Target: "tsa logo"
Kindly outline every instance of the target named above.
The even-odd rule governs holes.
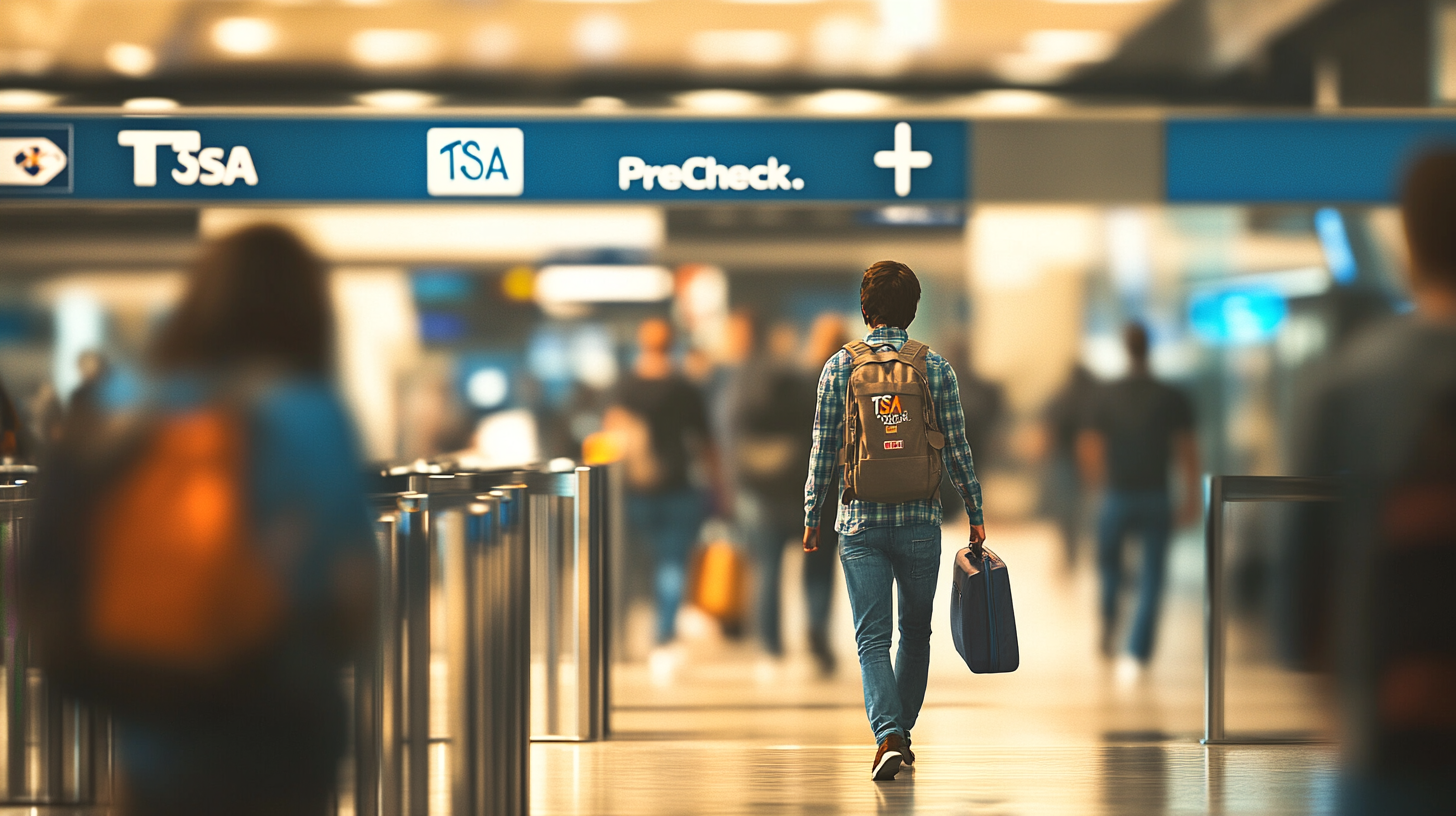
[[[37,136],[33,137],[0,137],[0,185],[28,187],[43,187],[50,183],[67,168],[69,162],[65,151],[49,138]]]
[[[169,172],[171,177],[178,185],[231,186],[239,180],[248,186],[255,186],[260,182],[250,151],[246,146],[238,145],[227,151],[220,147],[203,147],[201,132],[189,130],[123,130],[118,133],[118,145],[133,148],[133,184],[137,187],[155,187],[157,183],[157,150],[165,145],[175,152],[176,167]]]
[[[430,196],[520,196],[524,188],[524,135],[520,128],[430,128],[427,133],[427,185]]]

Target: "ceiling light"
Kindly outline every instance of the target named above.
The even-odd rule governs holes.
[[[108,46],[104,53],[104,59],[108,67],[115,72],[130,77],[142,77],[152,73],[156,66],[156,56],[152,49],[142,45],[118,42]]]
[[[734,67],[764,69],[780,67],[793,58],[795,47],[793,39],[787,32],[769,29],[749,30],[708,30],[695,33],[689,41],[688,51],[691,61],[700,67],[713,69]]]
[[[628,34],[626,26],[617,15],[604,12],[583,15],[576,23],[572,32],[572,42],[575,52],[583,61],[597,63],[613,61],[625,50]]]
[[[620,206],[511,206],[498,204],[446,206],[437,204],[429,206],[384,206],[316,207],[301,209],[210,208],[203,210],[198,232],[204,237],[215,237],[253,223],[276,222],[296,230],[329,259],[337,261],[404,262],[433,262],[528,261],[566,251],[614,249],[651,251],[660,248],[666,237],[665,217],[659,208]]]
[[[1020,89],[1000,89],[980,92],[964,98],[963,107],[972,113],[997,114],[1027,114],[1044,112],[1061,106],[1064,102],[1061,98],[1044,92]]]
[[[349,46],[350,55],[355,64],[372,69],[417,69],[431,66],[438,57],[440,49],[439,38],[434,32],[418,29],[367,29],[355,33],[350,39]]]
[[[705,113],[725,114],[749,112],[763,107],[766,101],[764,97],[758,94],[746,91],[727,89],[706,89],[677,94],[672,98],[678,106]]]
[[[843,115],[866,114],[881,110],[889,106],[892,98],[883,93],[853,89],[833,89],[802,97],[801,104],[807,109],[818,113]]]
[[[1075,66],[1067,63],[1046,61],[1020,53],[1004,55],[996,58],[993,64],[993,71],[1000,79],[1014,84],[1027,85],[1047,85],[1059,82],[1067,78],[1072,72]]]
[[[1050,2],[1062,4],[1103,5],[1122,5],[1145,4],[1159,1],[1157,0],[1046,0]]]
[[[535,282],[536,299],[542,303],[657,302],[668,299],[674,292],[674,282],[670,271],[664,267],[652,265],[551,265],[541,268]]]
[[[261,56],[274,48],[277,42],[278,34],[276,26],[270,21],[258,18],[246,17],[234,17],[221,20],[212,27],[212,41],[218,49],[233,56],[246,57]]]
[[[60,95],[41,91],[25,89],[0,89],[0,109],[19,110],[27,110],[44,108],[52,106],[60,99]]]
[[[886,39],[895,44],[917,50],[932,48],[939,41],[942,29],[941,0],[878,0],[882,29]]]
[[[160,97],[139,97],[125,100],[122,104],[122,108],[129,111],[148,112],[160,112],[176,110],[181,107],[179,102],[173,99]]]
[[[1057,30],[1050,29],[1030,32],[1024,39],[1023,44],[1026,55],[1041,62],[1075,64],[1099,62],[1110,58],[1116,51],[1118,43],[1116,38],[1111,32],[1098,30]]]
[[[579,104],[581,109],[593,112],[613,112],[627,108],[627,103],[620,98],[612,96],[593,96],[582,99]]]
[[[438,104],[441,97],[437,94],[414,90],[402,89],[386,89],[354,95],[354,100],[361,105],[377,108],[393,110],[410,110],[426,108]]]
[[[515,27],[504,23],[489,23],[473,30],[467,39],[466,52],[469,60],[478,65],[495,67],[510,63],[517,53],[519,38]]]

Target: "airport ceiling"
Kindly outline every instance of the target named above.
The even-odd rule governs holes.
[[[1332,0],[0,0],[0,89],[29,87],[56,91],[71,104],[114,104],[131,96],[162,92],[188,104],[339,101],[327,96],[383,88],[420,88],[462,103],[666,94],[713,88],[796,91],[830,88],[872,88],[929,93],[1009,87],[1067,89],[1119,62],[1130,44],[1149,37],[1187,63],[1177,69],[1209,77],[1236,70],[1255,58],[1267,43]],[[1179,19],[1196,15],[1195,37],[1186,37]],[[1154,63],[1147,71],[1168,73],[1167,65]]]

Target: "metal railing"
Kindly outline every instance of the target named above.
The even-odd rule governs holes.
[[[606,565],[612,509],[609,468],[579,468],[567,473],[519,471],[381,476],[373,490],[381,581],[378,643],[373,655],[354,669],[352,680],[354,706],[353,779],[342,780],[340,810],[362,816],[523,816],[527,813],[530,739],[585,740],[605,738],[608,728]]]
[[[612,528],[611,468],[577,468],[574,472],[538,475],[530,489],[532,544],[532,661],[533,689],[540,692],[532,701],[531,738],[540,741],[588,741],[606,738],[609,731],[609,690],[606,562],[609,557],[607,538]]]
[[[19,611],[23,580],[20,570],[32,545],[31,528],[35,504],[34,489],[35,467],[21,465],[0,465],[0,602],[3,606],[3,664],[0,668],[0,794],[0,805],[106,805],[111,799],[110,719],[90,706],[61,695],[51,686],[44,672],[31,664],[29,629]]]
[[[1251,476],[1207,476],[1205,482],[1205,553],[1206,563],[1205,608],[1205,730],[1202,744],[1242,744],[1291,741],[1249,735],[1231,739],[1225,733],[1226,626],[1225,592],[1226,576],[1224,561],[1225,504],[1235,502],[1331,502],[1340,499],[1339,484],[1332,480],[1295,477]]]

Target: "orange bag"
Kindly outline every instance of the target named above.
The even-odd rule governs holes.
[[[692,571],[691,597],[693,604],[718,621],[726,634],[735,635],[742,633],[747,611],[748,579],[748,562],[739,550],[724,540],[707,543],[697,551]]]
[[[237,420],[221,410],[206,410],[164,420],[141,457],[98,505],[89,562],[86,623],[93,645],[100,653],[192,671],[215,670],[266,642],[281,619],[283,594],[276,575],[264,563],[248,532],[243,435]]]
[[[106,427],[65,441],[48,468],[39,503],[34,546],[26,561],[26,607],[37,662],[60,688],[119,712],[173,713],[230,699],[250,687],[282,633],[289,600],[280,570],[269,562],[251,522],[245,414],[238,400],[222,400],[188,412],[145,415],[126,428]]]

